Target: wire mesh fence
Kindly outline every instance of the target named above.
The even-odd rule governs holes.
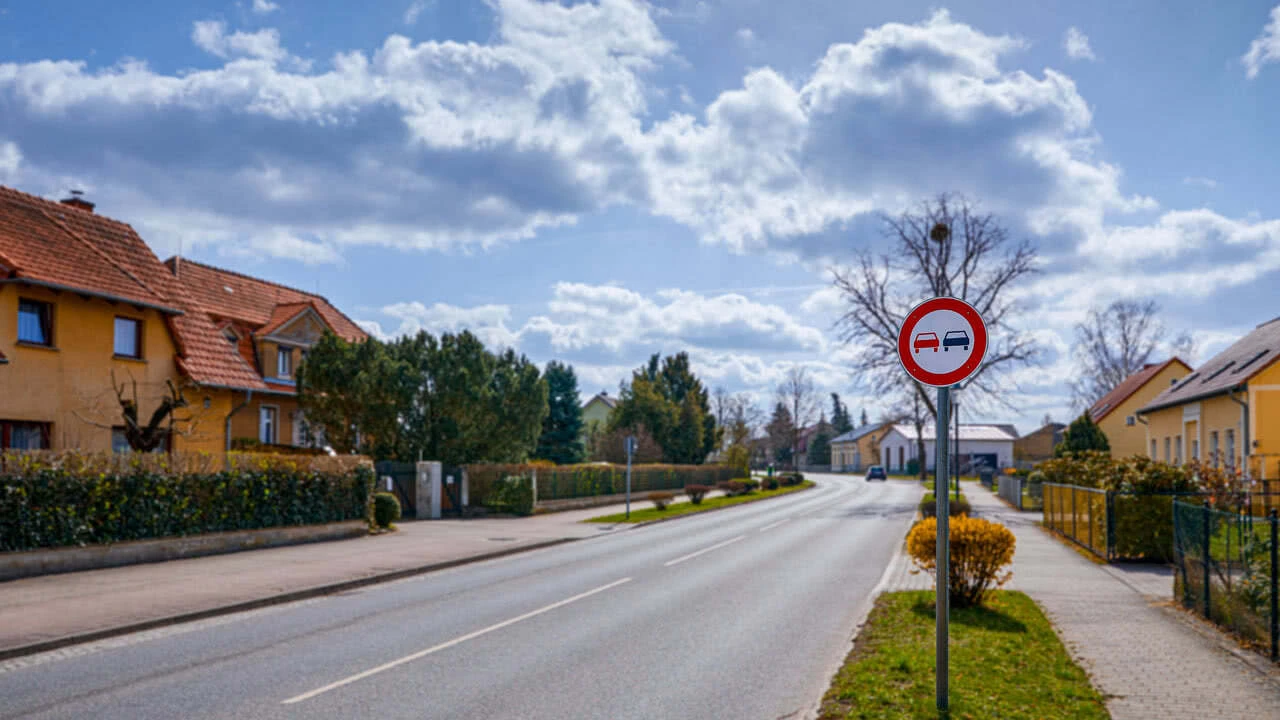
[[[1171,504],[1174,530],[1175,595],[1187,607],[1233,632],[1250,644],[1267,649],[1273,661],[1280,661],[1280,590],[1278,586],[1280,520],[1274,506],[1264,518],[1244,512],[1217,510],[1206,504],[1175,501]]]
[[[1007,475],[1000,475],[996,489],[998,496],[1019,510],[1030,511],[1042,509],[1043,505],[1043,483],[1031,483],[1025,478]]]

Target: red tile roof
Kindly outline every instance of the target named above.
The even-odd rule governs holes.
[[[1148,363],[1141,369],[1131,374],[1109,392],[1093,404],[1089,409],[1091,417],[1095,423],[1100,421],[1121,404],[1144,386],[1156,375],[1172,363],[1178,363],[1190,371],[1189,367],[1176,356],[1162,363]]]
[[[309,308],[319,313],[318,309],[313,302],[306,302],[282,304],[275,307],[266,325],[259,330],[259,334],[265,336],[270,335],[296,318]]]
[[[364,341],[368,336],[358,325],[321,296],[227,270],[184,259],[171,258],[164,263],[179,277],[180,281],[206,313],[215,317],[235,320],[259,332],[277,320],[277,309],[281,306],[302,306],[310,303],[335,333],[349,341]]]
[[[129,225],[80,208],[40,198],[0,185],[0,279],[55,287],[157,309],[164,313],[177,349],[176,361],[182,371],[198,384],[241,388],[266,389],[260,377],[223,338],[206,315],[195,310],[196,303]]]

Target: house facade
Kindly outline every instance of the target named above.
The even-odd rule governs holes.
[[[602,391],[584,403],[582,407],[583,425],[583,436],[586,437],[596,432],[603,431],[607,429],[612,412],[616,406],[617,398],[610,397],[606,391]]]
[[[951,450],[959,455],[962,472],[967,472],[970,467],[977,463],[982,463],[996,470],[1013,466],[1013,447],[1018,433],[1009,426],[988,424],[960,424],[958,450],[954,446]],[[911,424],[900,423],[888,426],[879,441],[879,463],[890,473],[905,474],[918,456],[918,440],[915,427]],[[936,450],[936,438],[934,425],[923,425],[922,431],[925,453],[924,464],[926,471],[933,472],[935,468]],[[950,434],[954,436],[954,428]]]
[[[1192,367],[1175,357],[1160,363],[1152,363],[1133,373],[1091,406],[1088,411],[1108,439],[1111,455],[1118,458],[1148,453],[1146,428],[1138,421],[1139,410],[1150,403],[1159,395],[1179,380],[1192,374]]]
[[[1026,468],[1053,457],[1054,448],[1063,441],[1066,426],[1061,423],[1049,423],[1015,440],[1013,453],[1015,466]]]
[[[1237,470],[1253,479],[1280,479],[1280,317],[1258,326],[1250,333],[1205,363],[1196,371],[1180,379],[1138,410],[1144,432],[1145,454],[1157,460],[1178,464],[1194,459]]]
[[[74,196],[58,203],[0,186],[0,449],[42,449],[127,450],[121,401],[135,402],[144,421],[171,393],[178,392],[186,404],[174,412],[173,431],[164,441],[164,449],[218,453],[227,449],[236,433],[250,433],[243,418],[246,393],[260,399],[275,398],[282,412],[296,405],[296,387],[268,382],[257,361],[270,352],[268,339],[250,356],[217,325],[186,281],[158,259],[131,226],[96,213],[92,204]],[[300,330],[282,325],[269,334],[282,337]]]
[[[163,264],[191,295],[194,311],[202,313],[217,330],[221,339],[257,376],[259,387],[226,387],[211,391],[220,410],[226,412],[226,441],[231,448],[258,445],[312,446],[322,440],[307,424],[297,402],[297,371],[310,348],[328,331],[350,342],[367,340],[367,334],[324,297],[231,271],[179,258],[171,258]]]
[[[879,442],[884,430],[892,425],[888,423],[869,424],[838,436],[831,441],[832,453],[832,470],[838,472],[862,472],[872,465],[880,464]]]

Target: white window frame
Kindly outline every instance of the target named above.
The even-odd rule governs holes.
[[[277,364],[277,371],[276,376],[285,379],[290,379],[293,375],[293,348],[278,345],[276,354]],[[287,357],[287,368],[284,364]]]
[[[266,444],[278,444],[280,415],[279,407],[274,405],[262,405],[259,409],[259,442]],[[271,419],[270,425],[266,422],[269,414]],[[270,431],[266,432],[269,426]]]

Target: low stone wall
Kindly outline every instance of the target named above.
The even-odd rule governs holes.
[[[79,571],[227,553],[281,546],[358,537],[368,533],[367,521],[362,520],[333,523],[213,533],[193,536],[164,538],[80,547],[65,547],[20,552],[0,553],[0,581],[41,575]]]
[[[536,504],[536,509],[546,512],[557,512],[601,506],[625,503],[627,494],[623,494],[605,495],[566,499],[556,500],[539,500]],[[644,492],[633,492],[631,496],[632,503],[647,502],[648,491]],[[671,491],[678,500],[682,499],[684,492],[677,490]],[[707,494],[708,498],[724,494],[717,490],[713,490]]]

